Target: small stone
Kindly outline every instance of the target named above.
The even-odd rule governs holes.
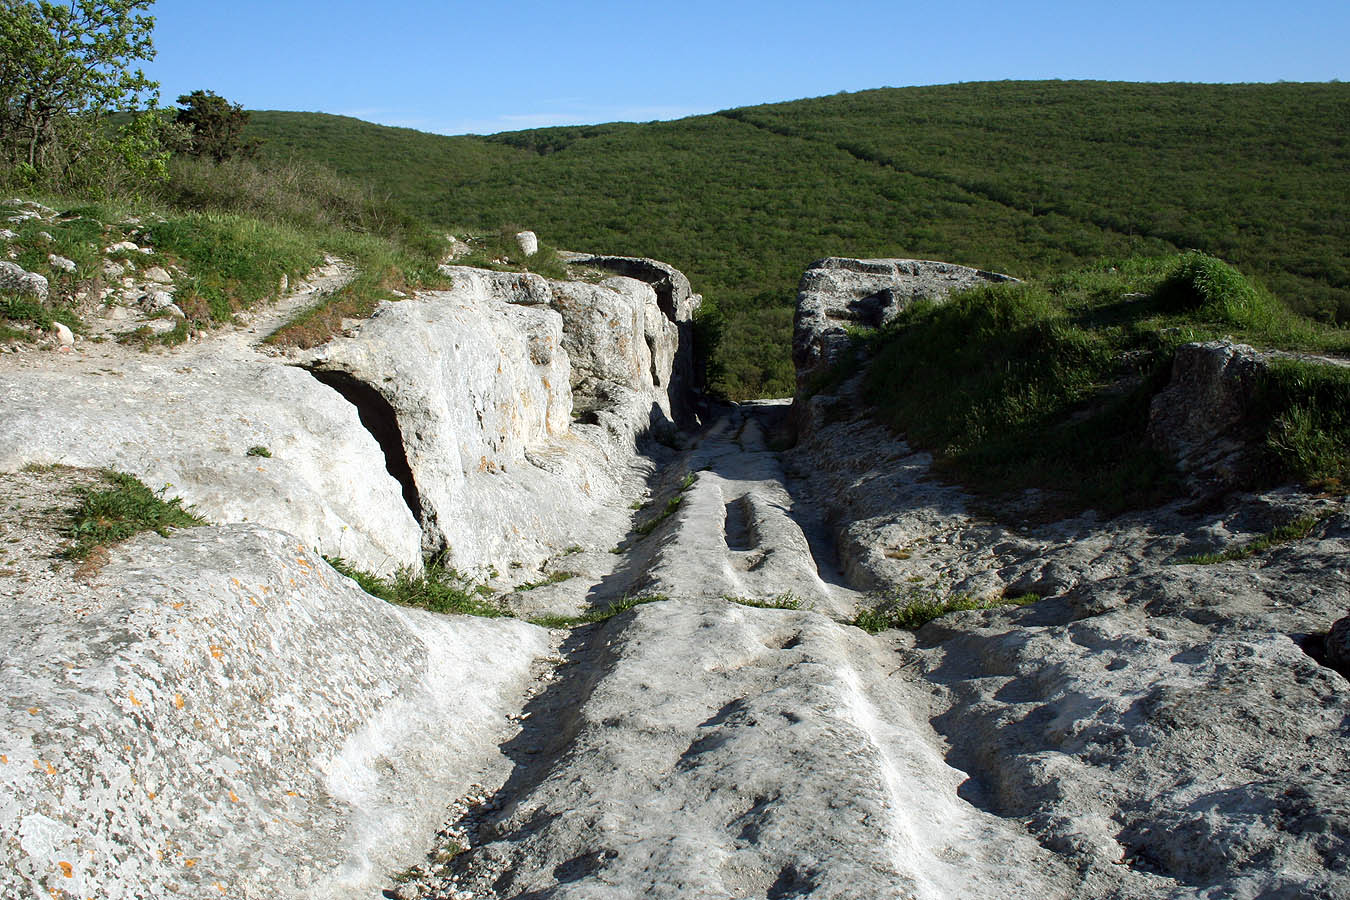
[[[141,249],[133,242],[129,241],[122,241],[105,248],[105,253],[132,252],[136,252]]]
[[[0,239],[8,241],[13,240],[17,237],[17,233],[9,229],[0,229]]]
[[[69,273],[74,273],[77,267],[74,261],[62,256],[55,254],[49,254],[48,259],[49,264],[52,268]]]
[[[146,301],[147,305],[152,309],[156,310],[165,309],[174,305],[174,298],[172,294],[166,291],[153,291],[147,294]]]
[[[111,279],[118,279],[123,277],[126,271],[124,266],[111,260],[105,260],[103,264],[103,272],[105,276]]]
[[[64,324],[56,321],[52,326],[52,331],[56,335],[59,345],[63,347],[72,347],[74,343],[74,336],[69,327]]]
[[[45,242],[49,243],[54,242],[55,238],[48,232],[44,231],[39,231],[36,236]]]
[[[522,231],[516,235],[516,241],[522,253],[527,257],[534,255],[538,252],[538,240],[536,234],[531,231]]]
[[[171,284],[173,279],[170,274],[161,266],[152,266],[143,273],[146,280],[160,284]]]

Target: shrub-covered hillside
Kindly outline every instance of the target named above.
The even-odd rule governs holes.
[[[871,91],[734,110],[672,122],[552,128],[480,137],[443,137],[318,114],[255,112],[251,133],[267,139],[265,154],[312,157],[374,186],[435,223],[487,229],[510,223],[534,228],[558,246],[658,257],[683,268],[725,316],[717,386],[734,398],[791,392],[788,346],[796,279],[811,260],[828,255],[925,257],[1033,276],[1108,257],[1198,249],[1228,260],[1267,284],[1284,303],[1316,319],[1350,323],[1350,226],[1345,209],[1350,195],[1350,84],[1205,85],[1086,82],[999,82]]]

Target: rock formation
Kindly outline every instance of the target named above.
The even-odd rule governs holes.
[[[81,569],[45,558],[60,538],[0,513],[1,576],[7,716],[0,738],[0,894],[20,896],[197,896],[467,898],[1012,897],[1016,898],[1339,897],[1350,891],[1349,720],[1345,675],[1322,662],[1342,659],[1350,600],[1350,520],[1340,500],[1286,487],[1103,520],[1093,512],[1045,525],[978,514],[961,488],[934,479],[929,458],[865,417],[846,380],[835,394],[717,408],[699,406],[688,338],[696,296],[681,273],[652,260],[565,254],[583,281],[449,266],[454,288],[390,303],[316,350],[276,357],[255,347],[268,322],[146,357],[77,344],[73,352],[0,356],[0,504],[36,511],[42,484],[66,470],[19,471],[25,463],[118,467],[191,502],[216,525],[131,540]],[[803,384],[847,337],[845,323],[881,324],[913,298],[1002,277],[927,261],[825,260],[804,276],[795,344]],[[499,587],[504,606],[543,624],[410,612],[370,598],[326,565],[320,552],[382,571],[415,564],[430,551]],[[1185,373],[1246,353],[1226,345],[1192,350],[1154,412],[1180,454],[1214,470],[1215,438],[1241,403],[1192,408],[1227,393]],[[861,608],[953,593],[1036,602],[952,613],[913,631],[866,632],[848,623]],[[1251,557],[1201,565],[1190,558],[1246,542],[1298,516],[1311,516],[1309,536]],[[780,449],[789,416],[800,434],[794,449]]]

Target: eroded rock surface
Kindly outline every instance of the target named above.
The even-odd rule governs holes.
[[[466,789],[476,769],[491,766],[537,658],[550,653],[548,633],[515,620],[451,619],[391,606],[364,594],[291,535],[246,524],[140,537],[114,551],[108,565],[88,580],[13,581],[0,613],[5,655],[0,672],[6,699],[0,736],[0,856],[4,896],[95,896],[112,900],[153,896],[368,897],[392,869],[408,861],[410,843],[433,828],[444,805]]]
[[[673,270],[647,260],[577,256],[599,272],[590,284],[454,268],[455,289],[390,304],[321,350],[279,361],[248,351],[249,373],[286,372],[282,389],[346,405],[346,424],[418,538],[464,568],[498,565],[505,606],[522,615],[566,616],[647,600],[601,622],[552,631],[514,621],[406,613],[370,599],[324,566],[306,538],[244,524],[134,540],[86,585],[62,571],[0,574],[17,587],[3,614],[8,726],[0,751],[0,843],[14,892],[89,885],[97,896],[137,896],[143,884],[276,896],[439,898],[818,897],[1028,898],[1341,897],[1350,892],[1350,691],[1333,661],[1350,607],[1350,520],[1342,500],[1289,487],[1104,519],[1091,511],[1056,523],[981,510],[960,488],[934,478],[930,459],[864,418],[849,383],[796,409],[797,447],[784,452],[788,405],[771,402],[707,409],[701,429],[675,433],[699,407],[677,399],[694,296]],[[847,623],[861,607],[957,594],[1036,602],[946,615],[913,632],[868,633]],[[900,263],[841,262],[816,274],[857,285],[867,316],[891,316],[906,299],[873,297],[897,279]],[[1191,557],[1233,549],[1300,516],[1313,517],[1308,536],[1248,557],[1202,565]],[[939,288],[966,276],[934,268]]]

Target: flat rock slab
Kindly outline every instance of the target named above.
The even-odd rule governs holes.
[[[5,701],[0,738],[0,895],[96,897],[113,899],[153,896],[367,897],[437,825],[447,804],[494,762],[537,658],[550,654],[548,632],[517,621],[438,616],[390,606],[364,594],[289,534],[246,525],[192,529],[166,538],[142,536],[112,551],[112,560],[89,581],[30,580],[0,606],[0,638],[6,649],[0,680]]]

